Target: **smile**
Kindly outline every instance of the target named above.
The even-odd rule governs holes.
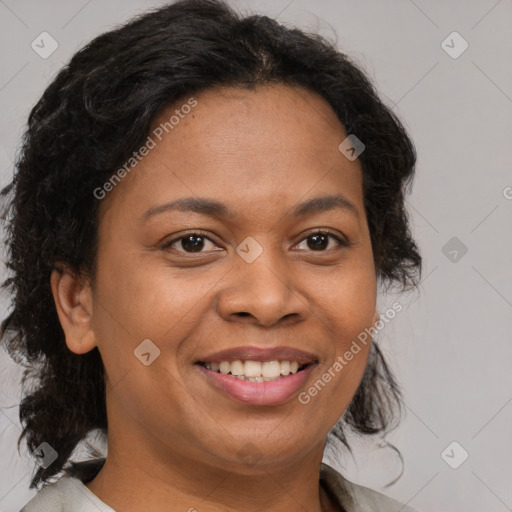
[[[244,361],[237,360],[232,362],[224,361],[217,363],[198,363],[194,365],[203,375],[210,387],[233,400],[250,405],[266,406],[283,404],[300,392],[317,363],[300,364],[296,361],[268,361],[264,362],[251,360]]]
[[[248,360],[246,361],[236,360],[234,361],[222,361],[219,363],[203,363],[206,368],[222,374],[234,376],[240,380],[244,380],[250,382],[263,382],[274,381],[295,373],[303,369],[308,365],[293,361],[260,361]]]

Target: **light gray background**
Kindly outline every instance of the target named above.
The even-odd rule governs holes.
[[[273,0],[231,0],[236,8],[265,14],[333,38],[337,32],[339,47],[360,62],[376,83],[383,98],[403,120],[417,146],[419,157],[415,184],[408,206],[426,265],[419,295],[381,297],[382,308],[398,299],[405,307],[378,337],[405,391],[406,415],[400,427],[389,436],[405,457],[405,472],[399,482],[385,490],[383,486],[395,477],[400,466],[392,451],[378,448],[374,442],[354,440],[355,457],[337,461],[327,454],[327,458],[350,479],[382,491],[422,511],[498,512],[512,510],[512,378],[511,373],[512,243],[511,239],[512,177],[510,170],[512,151],[512,51],[512,0],[433,1],[419,0]],[[81,46],[100,33],[161,2],[137,0],[14,1],[0,0],[0,33],[2,62],[0,80],[1,123],[0,186],[10,181],[13,161],[27,115],[53,76]],[[34,465],[24,450],[21,459],[17,453],[19,385],[19,373],[2,353],[0,389],[0,512],[15,512],[35,494],[27,488]],[[60,46],[48,59],[43,59],[31,49],[31,42],[43,31],[49,32]],[[457,441],[470,455],[458,469],[452,469],[440,455],[451,442]],[[469,48],[455,60],[440,45],[455,30],[469,43]],[[466,255],[450,253],[454,247],[442,248],[455,236],[468,248]],[[459,460],[460,448],[448,452],[450,462]],[[447,40],[453,52],[461,48],[461,40]],[[1,296],[2,318],[7,309],[8,298]]]

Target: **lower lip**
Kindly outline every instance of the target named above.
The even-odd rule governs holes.
[[[196,364],[197,368],[206,376],[209,382],[229,396],[234,399],[247,404],[256,405],[277,405],[285,402],[298,393],[311,373],[316,364],[310,364],[304,369],[294,374],[290,374],[275,381],[257,382],[253,382],[241,380],[228,374],[222,374],[206,368],[202,365]]]

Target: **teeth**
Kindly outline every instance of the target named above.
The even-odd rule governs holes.
[[[229,362],[225,361],[219,364],[219,367],[220,373],[224,374],[228,374],[229,373],[231,369],[231,365]]]
[[[281,366],[279,362],[280,361],[272,361],[268,362],[264,362],[262,365],[262,376],[265,378],[276,378],[280,376]]]
[[[262,375],[262,363],[257,361],[246,361],[244,365],[244,372],[243,372],[246,377],[261,377]]]
[[[276,380],[287,375],[296,373],[301,365],[296,361],[280,361],[276,360],[263,362],[250,360],[244,362],[240,360],[234,361],[223,361],[219,363],[205,363],[206,368],[225,374],[230,374],[239,379],[254,382],[262,382]]]
[[[237,361],[233,361],[230,366],[231,374],[235,376],[240,376],[244,375],[244,364],[242,361],[238,360]]]

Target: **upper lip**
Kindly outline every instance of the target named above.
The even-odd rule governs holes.
[[[300,364],[308,364],[316,362],[318,360],[313,354],[290,347],[282,346],[271,348],[262,348],[255,346],[243,346],[227,349],[209,354],[197,360],[196,363],[219,363],[223,361],[250,360],[263,362],[276,360],[283,361],[296,361]]]

